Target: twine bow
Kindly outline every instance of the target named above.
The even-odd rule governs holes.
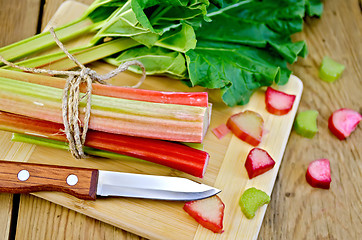
[[[58,46],[80,69],[79,71],[62,71],[42,69],[22,67],[8,61],[1,56],[0,59],[3,63],[11,67],[25,71],[35,73],[44,73],[52,75],[64,75],[68,76],[63,92],[62,101],[62,115],[65,133],[69,144],[69,148],[73,156],[78,159],[86,157],[83,150],[90,119],[91,111],[92,82],[97,82],[103,84],[109,84],[105,81],[128,69],[129,66],[134,65],[139,66],[142,70],[143,75],[137,84],[129,87],[138,88],[143,82],[145,80],[146,74],[144,65],[138,61],[127,61],[114,70],[104,75],[100,75],[95,71],[86,67],[81,63],[72,55],[67,50],[57,37],[52,26],[49,30]],[[86,98],[86,102],[85,113],[83,121],[83,129],[81,126],[81,122],[79,119],[79,103],[84,98]],[[80,98],[80,89],[79,85],[83,82],[85,82],[87,87],[85,94]]]

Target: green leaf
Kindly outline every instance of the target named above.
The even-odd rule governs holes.
[[[269,86],[274,83],[281,84],[287,83],[291,72],[287,67],[287,63],[294,63],[299,56],[304,57],[308,54],[305,41],[292,42],[290,35],[302,29],[303,18],[305,13],[305,2],[294,0],[247,0],[234,3],[227,1],[219,1],[223,8],[210,7],[208,15],[212,22],[204,22],[201,27],[196,30],[197,45],[195,49],[189,50],[186,55],[191,86],[199,85],[208,88],[220,88],[223,101],[230,106],[247,104],[251,96],[256,90],[263,86]]]
[[[197,30],[197,40],[204,40],[236,43],[263,48],[270,48],[282,56],[290,63],[296,62],[298,56],[306,56],[306,47],[304,42],[292,43],[289,36],[282,35],[270,29],[267,25],[262,23],[249,21],[233,17],[224,13],[222,14],[213,16],[211,23],[204,23],[203,27]]]
[[[320,17],[322,15],[323,9],[323,3],[319,0],[306,0],[306,12],[308,16],[315,16]]]
[[[124,5],[113,13],[105,22],[101,29],[93,39],[92,43],[98,42],[105,37],[130,37],[149,47],[153,46],[159,38],[165,34],[164,38],[158,42],[161,46],[185,52],[190,48],[195,47],[195,35],[191,26],[199,24],[204,19],[199,17],[206,15],[206,9],[208,5],[208,0],[174,1],[165,0],[161,1],[142,0],[128,0]],[[187,40],[187,43],[181,48],[178,46],[181,40]],[[181,28],[186,32],[176,35],[175,32]],[[177,43],[177,46],[172,46],[173,43]],[[188,34],[188,38],[185,38],[185,34]]]
[[[303,26],[303,18],[305,14],[305,4],[304,0],[246,0],[231,4],[225,4],[226,6],[221,10],[216,8],[209,10],[208,15],[223,14],[233,17],[237,19],[242,19],[247,21],[263,23],[264,24],[274,31],[280,34],[289,36],[294,33],[301,31]]]
[[[193,27],[187,24],[182,24],[181,26],[176,29],[174,29],[165,33],[154,45],[158,46],[176,51],[184,53],[191,49],[194,49],[196,46],[196,38],[195,33]]]
[[[136,37],[145,34],[149,37],[149,34],[153,34],[149,30],[141,26],[138,21],[131,7],[131,2],[129,0],[121,7],[114,11],[112,15],[105,21],[105,23],[95,36],[93,38],[91,42],[95,43],[99,42],[102,38],[107,37]],[[157,41],[158,37],[150,37],[152,38],[139,37],[141,43],[151,45],[156,41]]]
[[[222,93],[222,97],[226,104],[230,106],[246,104],[254,91],[263,86],[270,86],[273,82],[284,83],[288,80],[291,72],[287,68],[286,62],[278,56],[268,51],[254,47],[242,45],[217,42],[213,42],[199,41],[196,49],[187,51],[186,56],[190,80],[193,86],[199,85],[208,88],[220,88]]]
[[[207,7],[210,3],[206,0],[154,0],[131,0],[132,9],[136,16],[139,22],[144,28],[148,29],[152,32],[162,34],[167,31],[174,26],[179,26],[180,21],[194,18],[200,15],[206,15],[207,11]]]
[[[125,51],[116,58],[106,60],[107,62],[117,66],[126,61],[135,60],[142,62],[146,69],[147,75],[165,75],[183,79],[187,77],[186,61],[184,56],[179,52],[172,51],[159,47],[154,47],[150,48],[144,47],[138,47]],[[132,66],[128,69],[135,72],[141,73],[140,69],[136,67]]]
[[[85,17],[89,17],[94,22],[98,22],[102,21],[106,19],[119,7],[123,6],[126,1],[127,0],[95,0],[88,8],[84,14],[82,15]]]
[[[234,3],[236,3],[240,1],[238,0],[210,0],[210,3],[214,4],[217,8],[221,8],[227,6],[227,4]]]

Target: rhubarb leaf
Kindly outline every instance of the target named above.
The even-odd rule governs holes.
[[[284,57],[290,64],[296,61],[298,56],[306,57],[306,46],[303,41],[294,43],[291,42],[290,36],[286,36],[272,30],[264,23],[252,22],[231,16],[225,14],[213,16],[211,23],[205,23],[201,28],[197,30],[197,40],[204,40],[222,42],[229,42],[236,43],[263,48],[267,47]]]
[[[208,88],[221,88],[222,98],[227,105],[232,106],[239,104],[242,105],[248,103],[250,97],[254,91],[263,86],[269,86],[274,82],[278,83],[287,81],[290,75],[291,71],[287,69],[286,62],[280,57],[262,49],[243,45],[215,42],[199,41],[196,49],[188,51],[186,55],[191,84],[194,86],[199,85]]]
[[[155,45],[176,51],[184,53],[191,49],[194,49],[196,46],[196,38],[195,33],[191,25],[184,23],[179,27],[171,30],[165,33],[155,44]]]
[[[265,24],[274,31],[284,35],[289,35],[301,31],[303,26],[303,18],[305,14],[305,2],[298,0],[243,0],[233,4],[224,3],[224,7],[221,9],[213,8],[208,10],[208,16],[224,14],[238,19]]]
[[[143,44],[150,47],[158,40],[158,37],[171,30],[179,27],[184,23],[186,23],[193,26],[198,24],[206,18],[206,17],[199,18],[198,16],[206,16],[206,10],[209,3],[207,0],[195,0],[191,1],[187,0],[172,1],[166,0],[161,1],[147,0],[128,0],[121,9],[120,8],[107,19],[106,22],[101,29],[93,39],[91,43],[95,43],[106,37],[131,37]],[[141,36],[145,34],[147,36]]]
[[[180,24],[180,21],[187,20],[191,20],[200,15],[206,15],[209,2],[208,0],[180,0],[176,1],[168,0],[132,0],[131,2],[132,8],[138,20],[143,27],[148,28],[152,32],[162,34],[167,31],[174,26]]]
[[[116,58],[110,58],[105,61],[112,64],[118,66],[125,61],[138,60],[143,63],[146,69],[147,75],[154,75],[154,74],[171,76],[175,78],[179,78],[183,79],[187,77],[186,61],[184,55],[179,52],[167,50],[166,48],[156,47],[148,48],[144,46],[130,49],[125,51]],[[128,69],[137,73],[141,73],[140,68],[132,66]]]
[[[186,56],[190,81],[192,86],[198,85],[209,88],[220,88],[223,101],[230,106],[247,104],[251,95],[259,88],[263,86],[269,86],[274,82],[281,85],[287,82],[291,73],[287,67],[287,63],[294,63],[298,57],[304,57],[308,54],[305,41],[292,42],[290,35],[302,30],[306,6],[305,1],[287,0],[246,0],[237,2],[220,0],[216,2],[221,8],[211,5],[207,15],[212,21],[204,22],[200,28],[196,29],[197,47],[186,52]]]
[[[306,12],[308,16],[315,16],[320,17],[322,15],[323,9],[323,3],[319,0],[306,0]]]
[[[119,7],[123,6],[126,1],[127,0],[95,0],[88,8],[85,13],[84,11],[83,17],[88,17],[94,22],[98,22],[102,21],[106,19]]]

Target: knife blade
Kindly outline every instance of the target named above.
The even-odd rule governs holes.
[[[97,195],[106,197],[112,196],[142,198],[163,200],[184,201],[196,200],[206,198],[214,195],[222,191],[213,187],[184,178],[179,177],[161,176],[116,172],[93,169],[52,165],[17,162],[3,161],[0,160],[0,192],[13,193],[27,193],[43,191],[55,191],[67,193],[81,199],[90,200],[95,200]]]

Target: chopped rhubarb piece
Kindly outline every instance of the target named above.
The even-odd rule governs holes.
[[[306,179],[307,181],[312,187],[325,189],[329,189],[330,187],[331,180],[330,163],[328,159],[320,159],[313,161],[309,164],[308,169],[306,175]]]
[[[316,133],[318,132],[317,121],[318,112],[314,110],[307,110],[309,111],[299,112],[297,116],[294,124],[294,128],[297,133],[302,136],[308,138],[313,138]]]
[[[296,97],[295,95],[290,95],[280,91],[274,89],[270,87],[268,87],[266,92],[265,94],[265,98],[266,108],[269,113],[276,115],[284,115],[288,113],[292,108]]]
[[[329,57],[327,56],[325,56],[322,62],[319,73],[319,77],[323,80],[327,82],[333,82],[339,78],[343,72],[345,68],[345,66],[335,61]]]
[[[268,171],[274,167],[275,163],[275,162],[271,157],[265,150],[258,148],[253,148],[249,153],[245,162],[245,166],[249,176],[249,180]]]
[[[328,126],[330,130],[335,136],[341,140],[345,139],[346,138],[355,130],[362,118],[361,114],[353,110],[345,108],[341,108],[341,109],[335,111],[330,117],[328,122]]]
[[[133,157],[137,158],[176,169],[200,178],[204,175],[209,158],[209,153],[195,149],[180,143],[144,138],[109,133],[91,130],[88,130],[85,146]],[[55,123],[51,122],[0,111],[0,130],[36,136],[40,136],[45,138],[67,142],[64,132],[64,128],[63,124]]]
[[[221,199],[216,195],[205,199],[186,202],[183,208],[184,210],[200,224],[204,227],[216,233],[223,233],[223,222],[224,210],[225,206]]]
[[[217,138],[220,139],[227,135],[230,131],[230,129],[225,125],[227,124],[222,124],[217,127],[213,129],[212,130],[212,131]]]
[[[270,198],[266,193],[261,190],[260,190],[253,187],[248,189],[242,194],[242,195],[239,202],[241,209],[244,214],[248,219],[252,219],[255,215],[256,212],[262,205],[267,204],[270,202]]]
[[[247,110],[234,115],[229,118],[227,122],[227,126],[237,137],[246,142],[254,146],[258,146],[261,141],[263,132],[263,127],[264,121],[262,117],[257,113],[253,111]]]

